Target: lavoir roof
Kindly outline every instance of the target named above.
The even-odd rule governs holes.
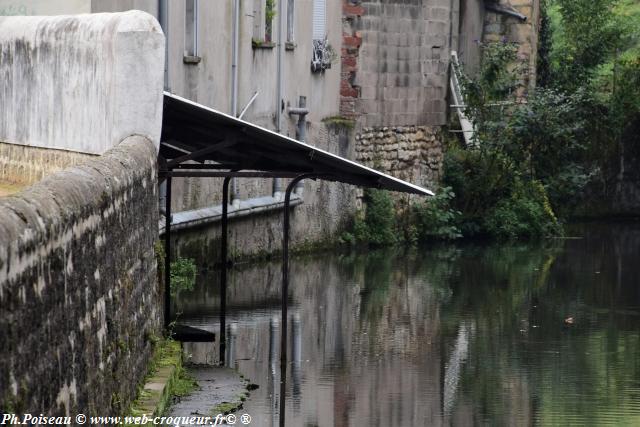
[[[245,176],[262,176],[255,172],[262,172],[264,176],[293,177],[303,174],[311,174],[320,179],[343,182],[355,185],[429,196],[434,194],[429,190],[393,177],[344,158],[223,113],[165,91],[164,98],[163,124],[160,151],[160,156],[168,161],[161,168],[161,172],[176,177],[183,176],[229,176],[224,171],[253,171]],[[233,176],[242,176],[242,172],[236,172]],[[221,172],[210,172],[217,169]]]

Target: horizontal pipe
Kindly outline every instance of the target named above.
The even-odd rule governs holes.
[[[307,108],[295,107],[290,107],[288,110],[288,114],[293,115],[305,115],[309,113],[309,111]]]

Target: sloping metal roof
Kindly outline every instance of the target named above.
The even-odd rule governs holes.
[[[278,174],[284,177],[307,173],[316,174],[322,179],[347,183],[355,185],[423,195],[434,195],[429,190],[393,177],[344,158],[255,125],[170,93],[164,92],[163,124],[160,151],[160,155],[168,161],[166,168],[241,170],[266,172]],[[185,161],[195,161],[201,164],[185,164]]]

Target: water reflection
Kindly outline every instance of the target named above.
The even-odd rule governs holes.
[[[640,264],[640,226],[633,224],[598,226],[591,224],[572,232],[583,237],[535,246],[453,246],[411,251],[381,251],[345,256],[323,254],[313,257],[298,258],[291,261],[288,392],[286,422],[293,426],[430,425],[530,425],[603,424],[640,425]],[[226,358],[247,377],[260,386],[246,403],[245,410],[253,416],[252,425],[278,425],[280,264],[249,265],[230,273],[228,304],[229,343]],[[216,332],[218,321],[217,278],[214,274],[202,276],[194,292],[181,295],[177,307],[186,323]],[[564,322],[572,316],[574,324]]]

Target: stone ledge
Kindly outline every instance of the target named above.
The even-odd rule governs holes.
[[[220,221],[222,217],[222,205],[217,205],[198,209],[178,212],[172,214],[172,231],[186,229],[200,226]],[[260,213],[284,209],[284,201],[270,196],[265,196],[239,201],[238,206],[229,205],[228,210],[228,219],[253,215]],[[303,203],[303,199],[299,196],[294,194],[291,199],[290,205],[293,207]],[[159,223],[159,231],[160,235],[164,234],[165,228],[165,218],[160,218]]]
[[[160,344],[160,348],[157,348],[151,363],[152,369],[152,373],[147,377],[138,397],[132,405],[129,412],[131,416],[140,416],[145,415],[151,417],[160,416],[164,414],[170,403],[172,388],[178,377],[179,370],[182,366],[182,361],[180,343],[173,341],[170,341]],[[153,364],[159,365],[154,367]]]

